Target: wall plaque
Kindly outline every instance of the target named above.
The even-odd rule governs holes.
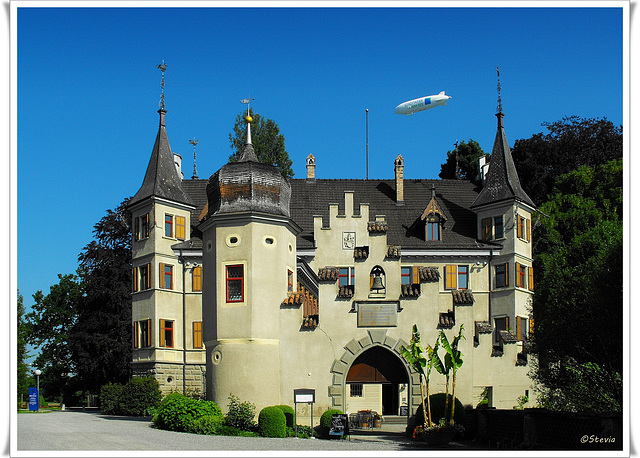
[[[397,326],[397,320],[398,304],[395,302],[387,302],[385,303],[358,303],[357,307],[358,327],[393,327]]]

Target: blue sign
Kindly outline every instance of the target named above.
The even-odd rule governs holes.
[[[424,104],[427,105],[431,104],[431,98],[429,97],[427,98],[425,98]]]
[[[28,392],[29,404],[29,410],[32,411],[38,411],[39,397],[37,388],[33,387],[30,387]]]

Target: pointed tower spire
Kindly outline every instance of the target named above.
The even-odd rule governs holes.
[[[517,200],[526,203],[535,209],[535,204],[522,188],[519,179],[513,160],[506,136],[503,123],[504,112],[502,112],[501,89],[499,78],[499,66],[497,70],[498,76],[498,94],[497,131],[484,187],[470,208],[473,208],[492,203],[509,200]]]
[[[243,152],[237,162],[245,162],[250,161],[255,162],[259,162],[256,155],[252,144],[251,135],[251,130],[250,126],[253,120],[253,119],[250,115],[250,110],[249,106],[251,100],[255,100],[250,98],[241,100],[241,103],[247,103],[247,115],[245,116],[245,120],[247,125],[246,132],[247,132],[246,137],[245,146]]]
[[[157,66],[162,72],[162,93],[159,110],[160,118],[159,129],[142,186],[130,201],[129,206],[150,197],[161,197],[175,202],[193,205],[192,201],[183,189],[181,184],[182,178],[179,174],[176,168],[165,125],[165,115],[167,111],[164,108],[164,74],[166,67],[163,60],[162,64]]]
[[[194,139],[193,140],[189,140],[189,143],[192,144],[194,148],[193,153],[193,174],[192,179],[198,179],[198,177],[196,165],[196,146],[199,140],[194,137]]]

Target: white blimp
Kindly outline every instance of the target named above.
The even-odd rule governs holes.
[[[415,99],[399,104],[395,109],[395,113],[399,114],[408,115],[442,105],[446,105],[451,96],[445,95],[445,90],[436,95],[432,95]]]

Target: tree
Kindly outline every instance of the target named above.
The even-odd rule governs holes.
[[[280,169],[282,175],[288,178],[293,177],[294,173],[291,167],[292,163],[285,148],[285,138],[280,132],[278,125],[271,119],[265,120],[260,114],[254,113],[250,108],[249,112],[253,120],[251,124],[251,137],[254,150],[259,161],[273,165]],[[246,122],[244,121],[245,113],[237,115],[233,130],[229,135],[231,149],[235,152],[229,158],[229,162],[235,162],[239,159],[244,147],[246,140]]]
[[[549,407],[568,410],[606,411],[619,410],[622,400],[622,246],[622,159],[595,166],[583,166],[558,178],[550,199],[540,209],[550,217],[541,219],[534,233],[534,266],[536,274],[535,304],[533,310],[535,329],[531,337],[532,350],[538,357],[538,365],[533,375],[542,386],[542,402]]]
[[[28,367],[25,360],[30,357],[27,348],[27,341],[29,333],[27,322],[25,320],[25,310],[23,297],[18,290],[17,297],[17,378],[17,395],[19,400],[22,396],[26,398],[28,391],[29,384]]]
[[[462,142],[456,144],[456,148],[452,151],[447,151],[447,159],[445,163],[441,165],[441,170],[439,177],[445,179],[462,179],[469,180],[477,184],[480,182],[479,177],[479,159],[483,156],[490,156],[484,152],[476,141],[470,139],[468,143]],[[456,176],[456,161],[458,168],[458,173]]]
[[[75,368],[69,345],[69,339],[77,317],[77,304],[83,294],[83,287],[77,276],[72,274],[64,275],[58,274],[59,280],[58,284],[51,286],[49,294],[45,297],[42,291],[37,291],[33,296],[35,303],[32,307],[32,311],[25,316],[30,331],[26,342],[40,348],[40,352],[33,364],[44,373],[41,378],[41,390],[51,396],[63,396],[68,389],[69,375],[73,373]]]
[[[548,194],[552,192],[557,177],[576,169],[582,165],[591,166],[600,165],[614,159],[622,158],[622,127],[616,127],[605,118],[599,119],[585,119],[573,116],[551,123],[542,123],[549,130],[547,134],[539,133],[528,139],[516,140],[511,151],[514,163],[518,171],[521,184],[536,205],[540,205],[547,200]]]
[[[114,211],[108,210],[106,215],[94,226],[94,240],[85,246],[79,256],[79,272],[84,288],[84,295],[77,303],[77,319],[70,335],[70,345],[79,385],[82,389],[97,393],[102,385],[110,382],[123,383],[130,378],[131,344],[131,215],[126,210],[126,205],[129,199],[125,199]]]

